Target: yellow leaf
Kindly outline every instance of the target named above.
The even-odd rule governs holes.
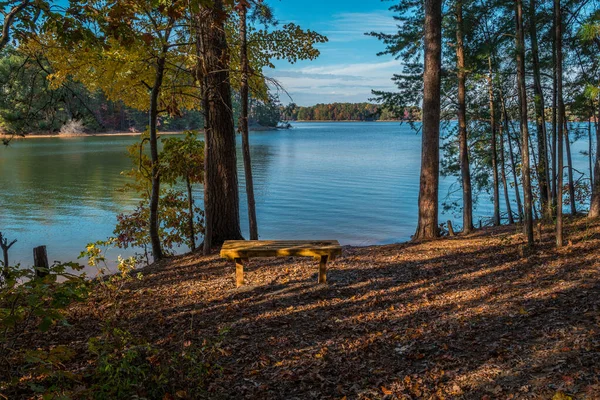
[[[561,391],[557,391],[559,392],[556,392],[552,399],[553,400],[573,400],[573,397],[570,396]]]

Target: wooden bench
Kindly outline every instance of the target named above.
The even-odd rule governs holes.
[[[285,240],[274,241],[268,240],[257,240],[255,241],[226,241],[223,246],[220,253],[221,257],[235,262],[236,270],[236,288],[244,284],[243,272],[244,264],[247,264],[250,258],[265,257],[286,257],[290,256],[311,257],[318,259],[320,262],[319,266],[318,283],[326,283],[326,278],[327,262],[342,254],[342,250],[338,241],[334,240],[322,240],[318,241],[298,240],[291,241]]]

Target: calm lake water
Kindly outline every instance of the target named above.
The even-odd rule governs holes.
[[[361,245],[390,243],[408,240],[416,228],[421,139],[409,126],[396,123],[294,123],[294,129],[250,133],[260,238],[265,239],[338,239],[342,244]],[[50,260],[74,261],[87,243],[112,236],[117,214],[132,209],[139,200],[117,190],[128,180],[119,173],[131,167],[125,148],[140,139],[126,136],[62,138],[15,140],[9,147],[0,149],[0,230],[10,238],[19,239],[10,251],[11,263],[32,264],[32,248],[39,245],[47,245]],[[238,158],[242,228],[246,235],[248,230],[241,152],[238,145]],[[576,168],[583,172],[588,172],[587,159],[580,152],[587,149],[587,138],[582,138],[572,148]],[[475,217],[491,215],[490,195],[480,195]],[[440,198],[445,197],[456,178],[441,179]],[[452,215],[442,215],[442,220],[454,219]],[[452,196],[460,200],[460,192]],[[200,200],[200,186],[197,195]]]

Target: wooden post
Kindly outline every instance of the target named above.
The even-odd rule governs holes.
[[[242,259],[236,257],[235,261],[236,269],[235,273],[236,283],[236,287],[241,287],[244,283],[244,276],[243,267],[244,267]]]
[[[43,278],[49,274],[49,265],[47,255],[46,246],[40,246],[33,249],[34,261],[34,268],[36,277]]]
[[[327,266],[328,257],[327,255],[323,255],[320,259],[319,270],[318,279],[318,283],[326,283],[326,278],[327,269],[326,264]]]
[[[455,234],[453,228],[453,226],[451,220],[448,220],[447,223],[448,231],[448,235],[450,236],[454,236]]]

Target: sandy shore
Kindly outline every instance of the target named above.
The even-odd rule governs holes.
[[[104,132],[102,133],[67,134],[29,134],[24,136],[14,135],[0,134],[0,139],[20,140],[23,139],[34,139],[53,138],[66,139],[86,137],[95,137],[118,136],[139,136],[144,132]],[[270,127],[254,126],[256,127],[250,127],[250,131],[265,131],[278,130],[278,128]],[[185,131],[161,131],[158,135],[174,135],[183,134]],[[198,130],[199,134],[203,132],[202,130]]]

